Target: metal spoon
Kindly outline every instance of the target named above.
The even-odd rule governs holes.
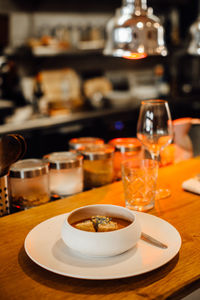
[[[168,247],[167,245],[159,241],[153,237],[143,232],[142,231],[141,236],[140,238],[146,242],[147,242],[155,246],[159,247],[163,249],[167,249]]]

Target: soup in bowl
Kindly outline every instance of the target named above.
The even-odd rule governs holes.
[[[103,205],[91,205],[82,207],[74,210],[67,215],[63,225],[61,234],[64,242],[68,247],[84,255],[91,256],[102,257],[118,255],[130,249],[135,246],[140,237],[141,233],[140,225],[137,217],[133,212],[126,208],[120,206],[110,205]]]

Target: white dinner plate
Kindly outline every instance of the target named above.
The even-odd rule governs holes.
[[[82,256],[81,254],[76,253],[65,245],[61,238],[61,229],[65,218],[68,214],[63,214],[49,219],[39,224],[30,231],[25,240],[25,250],[28,256],[38,265],[52,272],[66,276],[77,278],[99,280],[123,278],[142,274],[160,267],[170,261],[178,252],[181,246],[181,238],[179,232],[170,224],[162,219],[146,213],[134,212],[138,215],[140,223],[141,223],[142,231],[154,237],[164,243],[168,245],[168,249],[162,249],[152,245],[140,239],[136,247],[133,248],[122,254],[113,257],[99,258]]]

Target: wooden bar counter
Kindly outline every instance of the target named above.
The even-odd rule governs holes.
[[[78,207],[91,204],[112,204],[124,206],[124,200],[122,183],[118,182],[64,199],[53,202],[24,211],[0,218],[0,299],[20,299],[76,299],[80,300],[85,299],[101,299],[105,300],[110,299],[179,299],[200,287],[200,196],[182,190],[181,185],[183,181],[195,175],[200,172],[200,158],[195,158],[167,167],[159,169],[159,184],[163,186],[168,186],[171,190],[171,197],[156,201],[155,208],[149,212],[171,223],[180,233],[182,240],[182,245],[180,251],[170,262],[155,270],[142,275],[127,278],[111,280],[88,280],[71,278],[55,274],[40,267],[30,260],[26,254],[24,248],[24,241],[28,233],[34,226],[47,219],[60,214],[66,213]]]

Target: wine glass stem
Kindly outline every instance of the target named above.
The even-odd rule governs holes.
[[[150,153],[153,160],[158,162],[156,169],[156,171],[157,175],[156,173],[157,177],[158,177],[158,170],[159,166],[160,154],[158,153],[152,152]]]

